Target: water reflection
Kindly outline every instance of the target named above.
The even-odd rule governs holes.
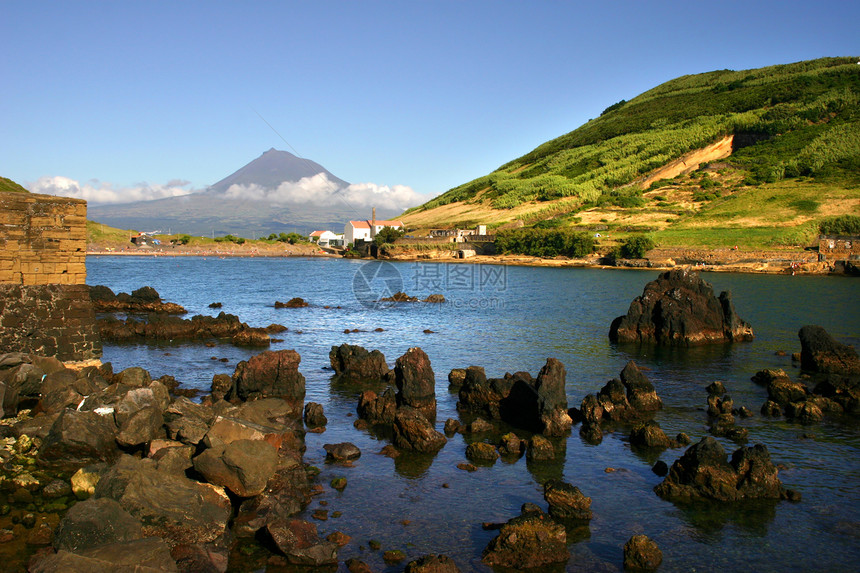
[[[758,499],[738,502],[676,501],[672,502],[679,511],[680,517],[696,530],[695,535],[701,535],[705,541],[711,541],[718,540],[722,531],[726,525],[730,523],[735,525],[750,535],[765,536],[769,526],[776,516],[776,508],[780,501],[769,499]]]

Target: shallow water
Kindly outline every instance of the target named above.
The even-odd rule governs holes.
[[[543,503],[542,483],[559,476],[593,498],[594,518],[587,529],[571,532],[569,571],[621,570],[623,544],[634,534],[644,533],[656,541],[665,555],[661,571],[772,570],[849,570],[860,560],[860,424],[839,419],[810,427],[757,415],[767,393],[749,379],[759,369],[777,367],[798,374],[788,357],[775,355],[776,351],[799,352],[798,329],[805,324],[820,324],[838,340],[860,348],[860,282],[844,278],[706,273],[716,292],[731,289],[738,314],[754,326],[755,342],[695,349],[662,349],[612,345],[607,338],[609,325],[658,273],[649,271],[515,267],[434,263],[384,263],[325,259],[88,257],[88,282],[126,293],[145,285],[154,287],[165,300],[182,304],[191,314],[218,314],[207,306],[215,301],[253,327],[277,323],[290,327],[270,349],[294,348],[301,355],[308,400],[321,403],[330,422],[324,434],[307,434],[306,461],[321,468],[320,483],[327,485],[333,477],[346,476],[349,484],[342,494],[328,488],[305,512],[323,509],[343,515],[317,522],[322,535],[339,529],[354,539],[339,552],[341,560],[357,556],[376,570],[392,570],[367,543],[379,539],[384,549],[402,549],[410,560],[430,552],[450,555],[463,571],[489,571],[480,561],[481,551],[496,533],[482,530],[481,522],[503,522],[518,514],[523,502]],[[634,359],[654,383],[665,407],[655,418],[670,437],[683,430],[697,441],[707,433],[705,385],[722,380],[736,403],[757,413],[738,423],[750,429],[750,443],[765,443],[786,487],[802,492],[803,502],[684,507],[659,499],[651,489],[662,480],[649,470],[657,458],[671,464],[684,450],[668,450],[657,456],[631,451],[625,428],[606,435],[599,446],[583,443],[576,430],[556,445],[566,451],[563,460],[548,464],[501,461],[470,474],[454,467],[464,460],[467,441],[486,437],[455,435],[435,457],[404,455],[395,461],[377,454],[388,440],[353,427],[357,391],[332,385],[327,367],[329,348],[345,342],[383,351],[390,367],[409,347],[419,346],[429,355],[437,378],[438,426],[456,414],[456,395],[447,391],[447,374],[452,368],[481,365],[490,377],[523,370],[536,375],[548,356],[560,359],[566,367],[569,403],[576,406]],[[171,373],[185,386],[208,391],[214,373],[232,373],[237,363],[260,351],[223,345],[167,344],[152,345],[107,345],[102,359],[118,369],[142,365],[155,377]],[[364,453],[352,469],[324,464],[323,443],[354,442]],[[446,304],[370,305],[389,288],[420,296],[444,293]],[[299,309],[274,309],[274,301],[303,296],[312,305]],[[721,440],[728,453],[738,447],[729,440]]]

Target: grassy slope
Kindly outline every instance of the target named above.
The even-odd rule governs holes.
[[[485,223],[498,224],[519,220],[529,224],[599,228],[619,233],[650,232],[663,245],[736,245],[766,247],[802,243],[814,235],[815,222],[828,215],[860,212],[860,68],[854,58],[830,58],[746,71],[720,71],[677,78],[610,109],[578,129],[544,144],[488,175],[455,188],[404,215],[407,225],[419,228]],[[720,165],[657,184],[643,194],[635,184],[647,174],[686,153],[712,143],[729,134],[736,134],[736,142],[757,142],[738,150]]]
[[[17,183],[9,179],[4,177],[0,177],[0,192],[16,192],[29,193],[28,190]]]

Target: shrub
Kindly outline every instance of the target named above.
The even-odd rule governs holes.
[[[860,216],[850,215],[841,215],[839,216],[831,217],[824,220],[819,224],[819,230],[822,234],[829,235],[856,235],[860,234]]]
[[[627,239],[621,246],[619,252],[621,258],[635,259],[644,258],[646,252],[654,248],[655,244],[651,238],[646,236],[635,236]]]
[[[537,228],[524,228],[512,230],[502,231],[497,234],[495,245],[498,251],[503,254],[519,254],[549,258],[558,256],[581,257],[591,253],[594,249],[594,240],[589,233],[577,232],[556,228],[545,229]]]

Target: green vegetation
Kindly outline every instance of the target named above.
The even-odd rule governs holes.
[[[30,192],[25,188],[19,184],[9,179],[4,177],[0,177],[0,192],[9,192],[26,193]]]
[[[842,215],[826,219],[819,224],[819,232],[826,235],[860,235],[860,216],[850,215]]]
[[[305,237],[297,233],[293,232],[289,233],[284,233],[282,232],[278,234],[273,233],[268,236],[267,240],[281,242],[291,244],[304,243],[309,242]]]
[[[561,229],[519,228],[519,229],[501,231],[497,234],[495,243],[497,251],[502,254],[520,254],[548,258],[559,256],[576,257],[582,257],[594,252],[594,241],[590,234]]]
[[[229,242],[240,245],[246,242],[245,238],[235,236],[231,234],[226,235],[221,237],[215,237],[214,240],[216,243]]]
[[[402,229],[395,229],[389,226],[385,226],[377,232],[373,241],[377,246],[388,245],[389,248],[396,240],[404,235],[405,231]]]
[[[619,248],[619,253],[620,258],[631,259],[635,259],[644,258],[646,252],[652,249],[656,246],[654,242],[649,236],[637,235],[628,238]]]
[[[677,78],[627,101],[618,102],[576,130],[544,144],[490,174],[453,189],[410,212],[419,212],[455,202],[483,203],[496,210],[513,209],[527,203],[570,198],[569,213],[609,204],[624,208],[639,207],[636,194],[629,187],[645,175],[692,150],[702,148],[734,133],[736,152],[726,163],[749,174],[742,183],[758,185],[793,177],[835,178],[841,181],[860,178],[860,67],[855,58],[829,58],[745,71],[724,70]],[[699,201],[711,201],[723,195],[717,182],[708,177],[702,179]],[[672,183],[663,179],[650,185],[652,190]],[[799,211],[807,213],[812,205],[799,205]]]

